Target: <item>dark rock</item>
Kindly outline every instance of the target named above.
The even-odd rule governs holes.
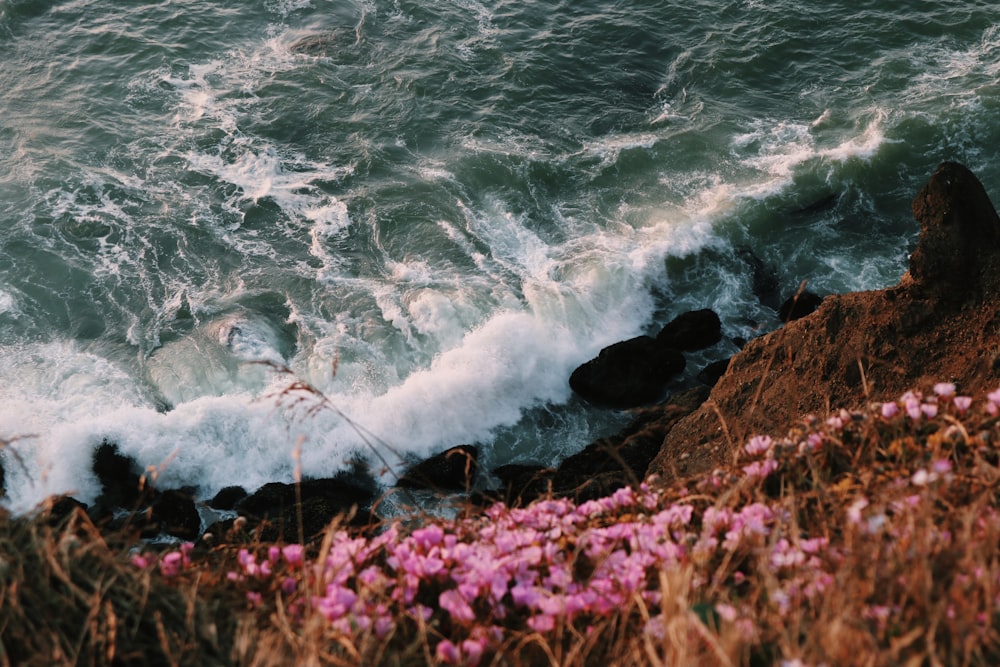
[[[539,465],[519,464],[507,464],[493,469],[492,473],[500,480],[502,490],[497,499],[503,501],[511,506],[524,505],[535,499],[549,494],[552,490],[552,479],[555,473],[555,469]]]
[[[569,381],[571,388],[583,398],[595,404],[612,408],[625,409],[651,403],[661,399],[671,378],[685,368],[685,359],[678,350],[664,348],[649,336],[641,336],[603,348],[598,356],[577,368],[572,374]]]
[[[201,520],[194,499],[190,493],[182,490],[167,490],[157,495],[151,506],[151,521],[159,526],[161,531],[184,540],[196,540],[201,528]]]
[[[291,44],[289,48],[292,53],[314,57],[324,57],[329,56],[331,52],[339,48],[343,48],[354,42],[354,35],[342,30],[334,30],[329,32],[307,35],[302,37]]]
[[[53,527],[61,523],[76,511],[86,513],[88,506],[78,500],[67,495],[61,495],[48,498],[42,510],[41,514],[44,518],[47,524]]]
[[[216,510],[229,511],[234,510],[238,502],[247,497],[248,493],[242,486],[229,486],[222,489],[208,502],[208,506]]]
[[[350,471],[344,471],[331,478],[303,480],[296,491],[296,484],[275,482],[266,484],[237,503],[235,508],[238,513],[248,519],[251,527],[266,523],[272,527],[271,532],[262,533],[262,538],[271,539],[278,537],[296,540],[301,516],[304,536],[308,539],[325,529],[328,524],[338,517],[353,516],[350,522],[354,525],[366,524],[371,520],[369,511],[377,493],[377,484],[368,472],[356,467]]]
[[[969,296],[980,298],[987,287],[991,292],[997,286],[1000,267],[1000,218],[979,180],[965,167],[952,161],[941,164],[913,201],[913,213],[921,228],[918,246],[910,256],[909,274],[927,293],[953,303],[963,303]]]
[[[779,310],[779,316],[782,321],[786,323],[806,316],[816,311],[823,301],[822,297],[808,291],[800,291],[785,301],[781,306]]]
[[[708,388],[697,387],[674,395],[666,405],[649,408],[641,412],[626,429],[614,436],[598,440],[563,461],[557,469],[552,479],[553,492],[557,495],[571,496],[577,499],[590,498],[595,489],[612,492],[617,488],[640,483],[645,479],[649,465],[658,454],[665,436],[679,420],[699,407],[709,395]]]
[[[105,441],[95,449],[92,459],[92,468],[101,486],[101,493],[95,502],[93,510],[100,516],[110,512],[117,508],[128,510],[136,509],[139,505],[148,500],[152,494],[152,490],[148,488],[141,488],[140,476],[136,470],[140,469],[135,459],[121,454],[116,445]]]
[[[837,204],[841,197],[841,193],[831,193],[807,205],[792,211],[793,214],[803,216],[812,215],[833,209]]]
[[[698,381],[710,387],[714,386],[725,373],[729,365],[730,360],[729,358],[713,362],[704,368],[697,376]]]
[[[748,264],[751,272],[752,290],[762,304],[772,309],[777,310],[781,302],[780,287],[780,282],[775,270],[758,257],[749,247],[745,246],[737,249],[737,255]]]
[[[720,318],[715,312],[709,309],[703,309],[683,313],[664,326],[656,338],[657,343],[664,347],[685,351],[699,350],[715,344],[721,339],[722,335]]]
[[[396,483],[398,487],[415,489],[465,491],[470,489],[478,470],[478,447],[471,445],[460,445],[428,458],[406,470]]]

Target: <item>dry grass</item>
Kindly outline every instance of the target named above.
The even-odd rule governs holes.
[[[659,489],[659,505],[593,515],[594,528],[626,521],[641,525],[666,506],[691,506],[694,519],[675,534],[686,555],[671,566],[648,570],[646,589],[610,613],[584,615],[537,632],[515,615],[482,624],[493,629],[479,665],[625,666],[634,665],[1000,665],[1000,495],[1000,427],[983,399],[969,411],[958,411],[945,397],[935,418],[882,417],[878,411],[796,423],[761,460],[774,461],[774,470],[763,479],[743,472],[750,457],[708,477]],[[385,601],[394,622],[388,632],[334,626],[304,600],[323,595],[324,579],[308,568],[297,570],[278,563],[273,577],[232,581],[228,573],[240,570],[238,546],[196,547],[189,565],[176,577],[129,563],[137,545],[109,543],[79,511],[53,525],[44,511],[29,518],[0,517],[0,665],[438,665],[440,641],[477,636],[477,622],[461,625],[437,607],[442,581],[423,584],[417,599],[436,611],[426,619],[379,588],[355,583],[359,596]],[[706,511],[736,513],[754,504],[774,513],[763,532],[745,535],[728,547],[705,547],[712,533]],[[595,569],[578,542],[563,537],[576,577],[584,580]],[[307,562],[325,562],[339,533],[333,525],[324,543],[309,548]],[[483,523],[471,513],[452,528],[458,536]],[[307,596],[282,590],[282,578],[292,576]],[[787,546],[793,565],[775,561]],[[384,567],[385,559],[376,553],[370,563]],[[725,526],[714,536],[727,539]]]

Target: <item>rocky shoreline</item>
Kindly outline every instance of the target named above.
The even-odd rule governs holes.
[[[711,346],[724,336],[718,316],[708,309],[685,313],[666,325],[657,336],[642,336],[611,345],[576,370],[569,379],[572,390],[599,409],[631,410],[635,419],[618,434],[591,443],[556,467],[508,464],[490,472],[480,469],[475,445],[457,446],[412,466],[398,478],[398,491],[460,495],[480,507],[498,500],[520,505],[544,495],[567,496],[579,501],[601,497],[655,475],[665,482],[702,475],[731,460],[749,435],[775,433],[807,415],[827,416],[832,396],[843,408],[862,407],[870,402],[893,400],[909,389],[949,380],[966,393],[992,391],[1000,380],[1000,219],[982,184],[967,168],[952,162],[942,163],[913,201],[913,215],[920,228],[920,241],[898,286],[883,290],[820,297],[800,291],[780,308],[784,326],[749,342],[731,360],[720,360],[699,374],[700,383],[663,399],[669,381],[685,367],[684,352]],[[217,539],[310,539],[337,516],[347,516],[347,524],[362,527],[376,523],[379,486],[361,464],[330,478],[268,484],[250,493],[236,486],[223,490],[212,499],[199,504],[194,489],[156,490],[134,460],[121,455],[112,443],[104,443],[94,452],[93,467],[103,491],[90,508],[71,498],[53,498],[44,510],[57,520],[79,506],[101,525],[150,537],[163,534],[190,541],[211,533]],[[221,522],[206,527],[206,516],[224,516]]]

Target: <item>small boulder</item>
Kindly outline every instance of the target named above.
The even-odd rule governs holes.
[[[201,527],[201,520],[194,499],[190,493],[180,490],[171,489],[158,494],[151,504],[151,521],[158,526],[161,531],[184,540],[194,540],[198,538]]]
[[[715,344],[721,339],[722,335],[720,317],[710,309],[702,309],[683,313],[664,326],[656,338],[657,343],[665,347],[683,351],[690,351],[702,349]]]
[[[295,483],[274,482],[266,484],[237,503],[235,508],[238,513],[248,519],[248,528],[267,523],[272,528],[262,534],[262,539],[293,538],[297,534],[301,515],[303,533],[307,539],[312,538],[337,517],[353,514],[352,525],[367,524],[370,516],[369,511],[377,494],[377,484],[367,471],[356,467],[349,471],[342,471],[332,478],[306,479],[300,483],[297,491]]]
[[[811,292],[803,290],[795,294],[784,301],[779,310],[779,316],[782,322],[786,323],[806,316],[816,311],[822,303],[823,298]]]
[[[706,366],[697,376],[698,381],[712,388],[724,374],[728,368],[730,362],[729,358],[713,362]]]
[[[572,373],[569,383],[574,392],[593,404],[619,409],[627,409],[655,402],[662,398],[670,379],[684,369],[686,361],[678,350],[662,347],[653,337],[642,336],[617,343],[602,349],[597,357],[583,364]]]
[[[552,480],[555,470],[548,467],[536,464],[506,464],[492,470],[492,474],[500,480],[501,488],[498,499],[510,505],[525,505],[538,498],[550,493],[552,489]]]
[[[473,445],[460,445],[433,456],[407,469],[400,477],[396,484],[397,487],[433,490],[466,491],[471,488],[478,469],[478,448]]]
[[[213,509],[224,511],[231,511],[235,509],[238,502],[247,497],[248,493],[242,486],[229,486],[222,489],[208,502],[208,506]]]
[[[105,441],[95,449],[92,459],[92,469],[101,485],[101,492],[96,501],[93,509],[100,517],[117,509],[134,510],[143,502],[147,502],[152,493],[151,489],[141,487],[138,463],[131,457],[121,454],[116,444]]]

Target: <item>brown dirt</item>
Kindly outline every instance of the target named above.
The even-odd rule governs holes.
[[[667,479],[704,473],[731,459],[748,437],[755,434],[780,435],[805,415],[828,416],[831,407],[863,408],[869,403],[896,399],[909,389],[930,393],[935,382],[954,381],[961,393],[977,394],[1000,387],[1000,220],[977,178],[962,166],[944,162],[914,200],[914,215],[921,227],[920,243],[900,284],[890,289],[827,297],[815,313],[750,342],[731,362],[727,372],[701,407],[672,428],[648,471]]]

